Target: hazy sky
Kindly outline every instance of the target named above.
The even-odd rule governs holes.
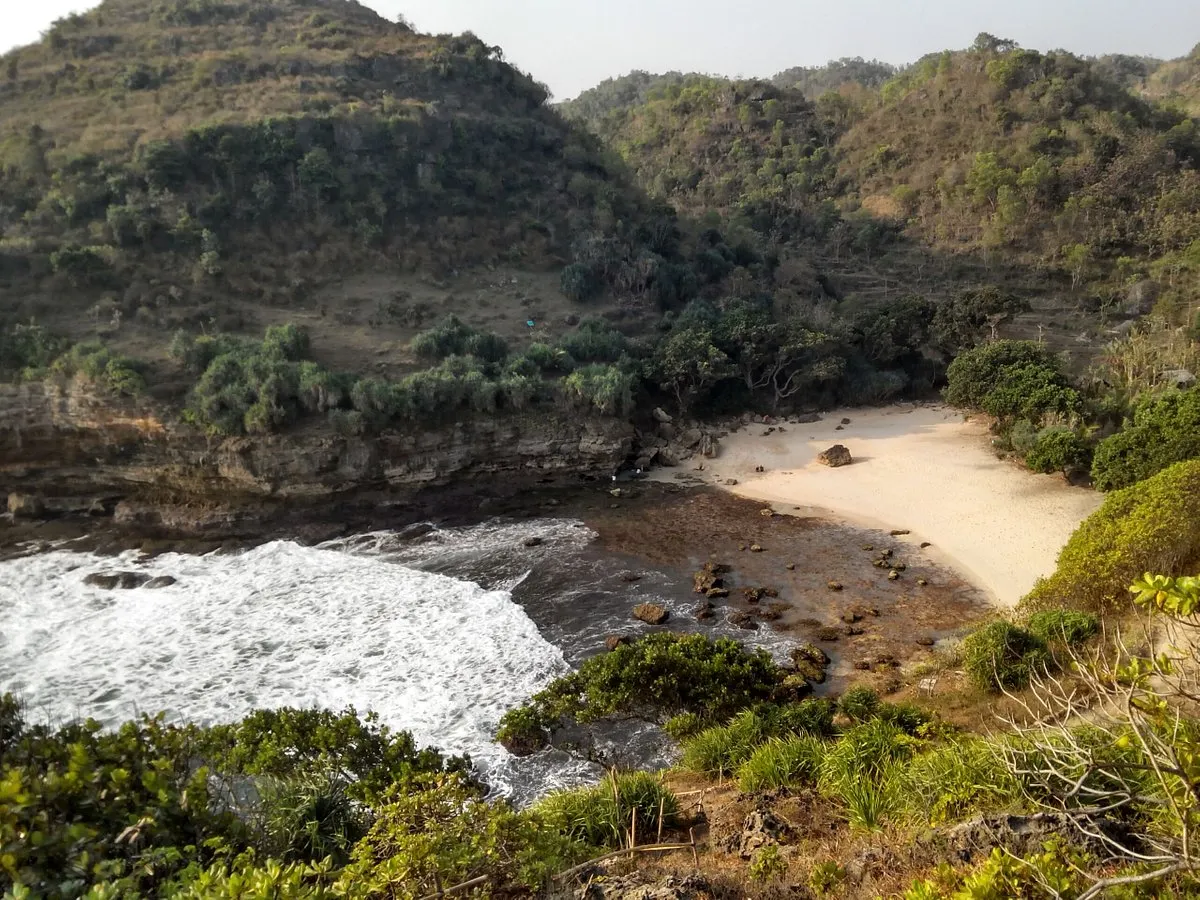
[[[550,85],[557,99],[567,99],[605,78],[635,69],[699,71],[732,75],[765,76],[795,65],[816,65],[841,56],[863,56],[897,63],[910,62],[928,52],[966,46],[983,30],[1035,49],[1066,48],[1085,55],[1121,52],[1170,58],[1185,55],[1200,41],[1200,2],[1193,0],[912,0],[401,0],[363,0],[389,19],[402,12],[423,32],[475,32],[485,41],[503,46],[509,60]],[[33,41],[53,19],[97,4],[86,0],[0,0],[0,50]]]

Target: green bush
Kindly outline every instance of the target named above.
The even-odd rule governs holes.
[[[127,357],[117,354],[97,343],[85,343],[76,345],[55,360],[51,368],[52,372],[70,377],[81,376],[110,392],[130,396],[135,396],[145,392],[146,386],[141,370],[141,364]]]
[[[479,331],[465,324],[454,315],[450,315],[434,327],[417,335],[411,343],[411,348],[416,355],[429,360],[442,360],[452,356],[475,356],[484,362],[501,363],[508,357],[508,347],[503,338],[493,333]]]
[[[697,714],[688,712],[671,717],[662,726],[664,732],[676,740],[680,741],[698,734],[704,727],[704,722]]]
[[[1012,372],[1030,367],[1036,370],[1058,371],[1058,361],[1044,345],[1030,341],[1001,340],[986,344],[961,354],[952,362],[947,371],[947,386],[944,392],[946,402],[956,407],[968,409],[982,409],[989,394],[1004,386]]]
[[[1082,403],[1080,394],[1068,385],[1064,376],[1054,366],[1027,364],[1003,367],[997,374],[995,384],[983,397],[979,407],[988,414],[1004,422],[1021,418],[1034,422],[1042,422],[1050,413],[1065,416],[1077,413]]]
[[[757,747],[754,751],[736,770],[739,789],[744,792],[751,793],[810,785],[815,784],[824,750],[824,744],[817,738],[806,736],[794,736],[785,738],[773,738]]]
[[[1047,642],[1060,642],[1072,647],[1082,644],[1099,633],[1099,621],[1097,617],[1088,613],[1071,610],[1057,609],[1047,609],[1035,613],[1028,618],[1025,628],[1031,633]]]
[[[628,352],[629,343],[627,338],[603,319],[589,318],[581,322],[576,331],[566,334],[560,341],[560,348],[578,363],[616,363]]]
[[[838,711],[854,722],[864,722],[874,717],[879,709],[880,705],[880,699],[877,692],[865,686],[855,686],[846,690],[838,701]]]
[[[351,796],[345,776],[332,770],[318,770],[284,779],[259,779],[258,790],[260,795],[258,816],[264,835],[262,842],[275,857],[292,862],[319,862],[329,857],[336,865],[345,865],[355,843],[365,834],[368,818],[366,809]]]
[[[1064,608],[1101,613],[1126,607],[1129,599],[1128,585],[1147,571],[1177,576],[1200,561],[1200,459],[1176,464],[1130,487],[1109,494],[1101,507],[1080,525],[1059,555],[1057,568],[1051,576],[1040,580],[1021,604],[1025,610]]]
[[[571,263],[562,270],[560,277],[560,288],[562,293],[570,299],[579,302],[585,301],[597,295],[603,287],[603,282],[596,274],[591,266],[581,263]]]
[[[768,844],[755,851],[748,868],[749,877],[760,884],[783,877],[787,872],[788,864],[776,844]]]
[[[1049,428],[1038,433],[1034,444],[1025,455],[1025,464],[1030,470],[1044,474],[1051,474],[1057,472],[1068,473],[1089,470],[1092,453],[1087,443],[1074,430],[1063,428]]]
[[[577,671],[557,679],[526,704],[502,716],[498,738],[507,746],[536,738],[535,728],[548,733],[568,722],[590,723],[612,715],[631,716],[660,723],[688,711],[708,722],[718,722],[777,693],[786,675],[763,650],[750,651],[728,638],[711,640],[702,635],[678,635],[664,632],[652,634],[585,661]]]
[[[66,351],[68,345],[67,341],[51,333],[43,327],[32,322],[28,324],[18,324],[0,332],[0,373],[13,373],[23,377],[37,377],[44,370],[48,369],[56,358]]]
[[[595,786],[559,792],[547,796],[534,805],[532,812],[550,827],[572,839],[596,848],[618,848],[628,845],[631,829],[635,827],[639,843],[653,842],[651,836],[657,834],[660,820],[664,828],[674,827],[679,813],[678,800],[659,778],[648,772],[611,773],[608,779]]]
[[[910,758],[920,742],[896,726],[878,719],[874,719],[849,729],[827,748],[822,761],[820,780],[822,788],[832,794],[839,795],[845,786],[856,782],[878,779],[894,765]]]
[[[975,685],[983,690],[1018,689],[1024,687],[1033,675],[1048,665],[1050,660],[1046,644],[1043,639],[1005,620],[996,620],[969,635],[963,642],[964,667],[968,676]]]
[[[564,383],[564,393],[577,402],[593,408],[602,415],[625,416],[631,413],[634,407],[634,391],[638,382],[635,376],[615,366],[592,364],[576,370],[567,377]]]
[[[339,874],[339,896],[414,900],[476,877],[488,877],[487,889],[501,895],[538,892],[547,886],[552,875],[587,857],[587,847],[563,833],[557,822],[551,824],[541,809],[519,813],[502,801],[491,803],[481,800],[475,791],[456,776],[441,776],[419,790],[393,789],[376,810],[374,822],[366,836],[355,846],[351,863]],[[642,798],[632,787],[626,793]],[[657,796],[654,801],[654,815],[658,812]]]
[[[1091,473],[1097,489],[1107,491],[1128,487],[1151,476],[1176,463],[1200,457],[1200,387],[1147,399],[1136,407],[1132,424],[1120,432],[1102,441],[1097,447]]]
[[[969,736],[918,754],[904,766],[895,769],[891,777],[897,780],[897,789],[903,801],[906,816],[919,824],[936,826],[961,820],[975,814],[1017,804],[1021,796],[1020,787],[1015,781],[997,748],[988,742]]]
[[[534,342],[525,351],[524,358],[528,360],[541,372],[551,374],[566,374],[572,371],[576,365],[575,361],[566,350],[559,348],[554,348],[544,343]]]
[[[925,725],[932,721],[931,715],[927,712],[914,704],[908,703],[893,704],[889,703],[881,703],[875,713],[875,718],[899,728],[909,735],[917,735]]]

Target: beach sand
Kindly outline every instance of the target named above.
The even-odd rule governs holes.
[[[658,469],[652,476],[665,481],[694,476],[738,495],[770,503],[781,513],[826,517],[869,528],[910,531],[898,540],[933,545],[924,552],[957,570],[1002,606],[1013,606],[1040,577],[1053,571],[1058,553],[1079,523],[1099,506],[1103,498],[1092,490],[1067,485],[1062,477],[1033,474],[995,456],[986,423],[965,420],[961,413],[939,405],[899,405],[885,408],[834,411],[812,424],[786,424],[767,435],[768,426],[751,424],[721,439],[719,458],[709,460],[693,459],[680,469]],[[816,455],[837,442],[846,445],[855,460],[852,465],[832,469],[816,462]],[[838,430],[843,418],[851,421]]]

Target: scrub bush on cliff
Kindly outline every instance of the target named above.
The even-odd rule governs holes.
[[[1106,491],[1127,487],[1151,476],[1173,464],[1200,456],[1200,388],[1184,391],[1177,391],[1142,402],[1135,411],[1132,424],[1120,432],[1102,441],[1097,448],[1092,473],[1097,488]]]

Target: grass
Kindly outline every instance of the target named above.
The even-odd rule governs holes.
[[[534,813],[569,837],[599,848],[621,848],[636,843],[647,843],[663,829],[674,827],[679,814],[678,800],[657,775],[642,771],[621,773],[613,771],[598,785],[554,793],[540,800],[533,808]]]
[[[746,793],[752,793],[811,785],[815,783],[824,751],[824,744],[817,738],[806,736],[793,736],[786,738],[773,738],[756,748],[750,756],[737,768],[736,775],[739,788]]]

